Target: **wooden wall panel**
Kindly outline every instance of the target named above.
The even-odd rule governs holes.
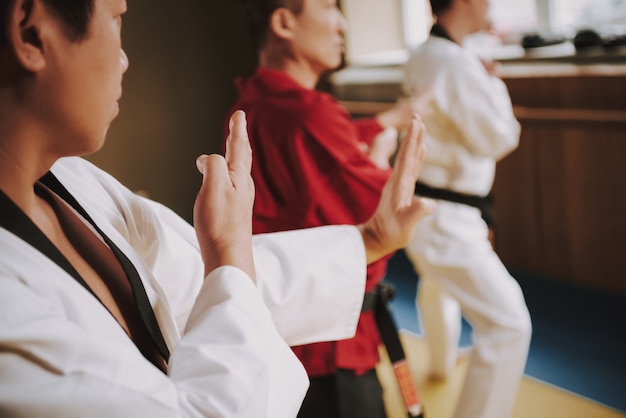
[[[496,210],[497,223],[496,236],[496,247],[502,259],[508,264],[533,270],[539,267],[537,262],[541,257],[542,249],[538,242],[540,234],[540,225],[536,220],[540,213],[540,202],[538,198],[539,180],[536,167],[538,165],[536,143],[533,131],[524,131],[525,140],[521,141],[518,149],[511,155],[505,158],[497,167],[496,182],[494,186],[494,202]]]
[[[523,107],[536,116],[527,119],[520,117],[522,132],[519,149],[499,163],[494,188],[495,202],[498,219],[497,250],[506,265],[589,286],[626,294],[626,133],[626,112],[626,81],[624,77],[594,77],[590,78],[539,79],[535,78],[507,80],[514,105]],[[588,120],[568,120],[564,118],[537,118],[543,109],[581,109],[593,112]],[[603,110],[618,111],[607,113]]]

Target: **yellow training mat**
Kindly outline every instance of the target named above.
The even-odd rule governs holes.
[[[532,378],[525,376],[521,383],[516,404],[512,418],[626,418],[625,414],[592,401]],[[410,364],[411,372],[419,390],[425,410],[425,418],[451,418],[456,399],[458,395],[467,364],[467,358],[460,359],[455,374],[445,382],[432,382],[425,379],[428,357],[424,339],[409,332],[401,331],[400,336],[404,346],[407,358]],[[389,418],[407,418],[403,402],[396,383],[394,374],[384,348],[381,348],[381,362],[377,369],[379,378],[383,386],[385,399]]]

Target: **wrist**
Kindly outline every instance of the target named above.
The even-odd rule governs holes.
[[[378,114],[377,113],[376,120],[379,125],[380,125],[383,130],[391,128],[395,128],[397,126],[393,123],[393,119],[391,115],[386,111],[387,112],[382,112]]]
[[[377,236],[367,224],[362,224],[357,226],[362,238],[365,250],[366,257],[366,261],[368,265],[374,262],[383,257],[387,253],[383,249],[379,239],[378,240]]]
[[[232,266],[238,268],[243,271],[256,283],[256,278],[251,241],[249,245],[213,245],[203,250],[202,254],[205,270],[205,278],[214,270],[223,266]]]

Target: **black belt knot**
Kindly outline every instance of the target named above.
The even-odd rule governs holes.
[[[370,311],[375,309],[379,298],[380,297],[385,304],[391,301],[395,298],[396,292],[395,288],[392,284],[385,282],[380,282],[377,286],[374,291],[368,292],[365,293],[362,308],[362,312]]]

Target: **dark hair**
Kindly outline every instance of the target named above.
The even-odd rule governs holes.
[[[431,10],[432,10],[432,14],[436,16],[450,8],[453,0],[430,0]]]
[[[0,0],[0,45],[4,45],[6,41],[6,37],[5,32],[6,32],[5,23],[6,10],[7,4],[7,0]]]
[[[296,14],[300,13],[303,7],[304,0],[239,0],[240,9],[245,26],[250,35],[258,48],[261,48],[265,43],[269,27],[270,18],[275,10],[284,7]]]
[[[59,17],[65,25],[69,38],[74,41],[78,41],[84,38],[87,33],[89,27],[89,23],[94,9],[94,0],[43,0]],[[0,44],[6,43],[5,33],[6,29],[4,24],[8,0],[0,0]]]

